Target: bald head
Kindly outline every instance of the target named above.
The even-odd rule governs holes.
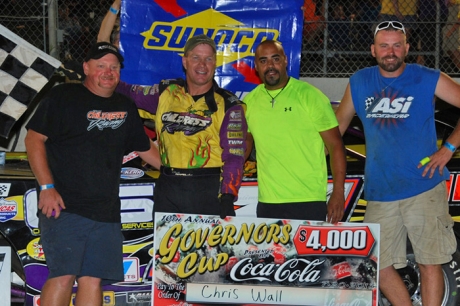
[[[273,40],[264,40],[257,46],[255,54],[256,58],[259,51],[262,49],[269,47],[269,46],[274,47],[278,50],[278,52],[284,56],[285,56],[284,48],[282,46],[280,42]]]
[[[287,83],[288,79],[287,70],[287,58],[281,43],[271,40],[266,40],[261,42],[256,49],[255,56],[255,68],[260,78],[264,82],[266,89],[273,90],[281,88]]]

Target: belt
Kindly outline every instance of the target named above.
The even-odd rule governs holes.
[[[221,167],[203,168],[185,169],[181,168],[177,168],[167,167],[161,166],[160,171],[160,173],[167,175],[178,176],[194,176],[215,175],[220,175],[221,171]]]

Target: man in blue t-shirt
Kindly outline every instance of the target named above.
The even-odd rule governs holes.
[[[460,144],[460,129],[458,125],[440,149],[438,149],[434,118],[434,95],[455,106],[460,107],[460,86],[444,73],[415,64],[406,64],[404,61],[409,49],[404,26],[398,21],[386,21],[377,25],[374,34],[374,43],[371,47],[372,55],[376,58],[378,65],[360,70],[352,76],[336,114],[342,135],[356,113],[363,123],[366,140],[365,198],[368,202],[364,221],[370,223],[379,223],[381,228],[380,265],[380,289],[392,305],[412,305],[410,298],[402,280],[395,269],[406,266],[406,240],[410,239],[421,274],[421,290],[423,305],[441,305],[444,283],[441,265],[450,261],[456,249],[456,240],[452,229],[453,221],[448,212],[445,181],[450,177],[445,166]]]

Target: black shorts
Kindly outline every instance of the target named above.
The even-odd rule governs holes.
[[[124,279],[123,262],[123,253],[122,249],[123,237],[120,223],[111,223],[99,222],[71,213],[67,213],[62,210],[60,215],[56,220],[54,217],[48,218],[43,214],[39,212],[39,225],[41,233],[41,242],[45,256],[46,262],[49,269],[49,278],[67,275],[74,275],[78,278],[82,276],[89,276],[102,279],[102,285],[123,281]]]
[[[274,204],[268,203],[258,202],[257,209],[257,217],[264,218],[289,219],[305,220],[326,221],[327,209],[326,202],[322,201],[317,201],[313,202],[306,202],[284,203],[280,203]]]
[[[215,174],[197,175],[171,175],[162,171],[155,184],[154,193],[154,212],[181,213],[211,215],[220,215],[220,202],[218,197],[220,190],[220,171],[216,171]]]

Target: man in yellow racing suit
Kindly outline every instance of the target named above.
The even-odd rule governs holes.
[[[244,114],[244,104],[232,93],[219,87],[213,78],[216,66],[216,47],[214,41],[205,35],[198,35],[189,39],[186,44],[182,61],[186,74],[186,80],[179,79],[164,81],[160,84],[160,93],[156,116],[156,131],[162,164],[160,176],[155,186],[154,195],[154,211],[197,214],[218,215],[222,217],[235,215],[233,204],[237,197],[242,180],[247,126]]]

